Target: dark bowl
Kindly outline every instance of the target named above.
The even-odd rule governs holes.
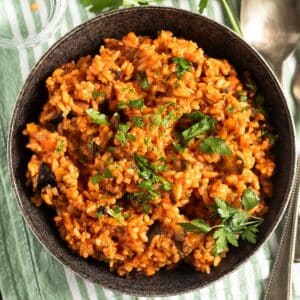
[[[170,295],[191,291],[211,283],[236,269],[253,255],[266,240],[279,222],[287,205],[295,172],[295,132],[290,112],[279,84],[273,73],[258,53],[229,29],[215,22],[196,14],[177,9],[153,7],[145,7],[121,10],[101,15],[76,28],[53,45],[32,70],[17,99],[11,119],[8,146],[8,161],[14,190],[22,213],[29,226],[38,239],[49,252],[62,263],[83,277],[104,287],[129,294],[145,296]],[[25,185],[25,171],[31,153],[25,148],[26,140],[21,133],[27,122],[35,121],[47,97],[45,86],[45,79],[61,64],[91,53],[96,53],[104,38],[109,37],[119,38],[131,31],[141,35],[156,36],[157,32],[163,29],[172,31],[176,36],[195,41],[211,56],[219,58],[225,58],[240,71],[247,70],[251,73],[266,99],[270,122],[279,135],[279,139],[274,149],[277,167],[273,180],[274,188],[273,197],[269,201],[270,209],[260,229],[257,243],[253,245],[242,241],[239,247],[232,249],[217,269],[213,268],[210,274],[199,273],[187,265],[183,264],[171,271],[161,271],[152,277],[147,278],[139,275],[133,275],[129,278],[124,278],[110,272],[105,264],[91,259],[85,260],[74,254],[60,238],[52,220],[54,214],[46,208],[36,208],[29,199],[30,191]]]

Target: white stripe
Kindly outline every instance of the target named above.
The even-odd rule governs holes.
[[[229,275],[230,287],[231,290],[233,295],[234,295],[234,299],[243,299],[240,293],[240,290],[239,281],[242,279],[238,278],[238,271],[236,271]]]
[[[11,1],[5,1],[4,3],[5,9],[11,30],[13,34],[17,39],[22,39],[21,34],[19,29],[19,25],[16,17],[14,9],[12,5]],[[28,75],[29,73],[28,56],[26,50],[23,49],[19,49],[18,53],[19,57],[20,65],[22,80],[24,81]]]
[[[68,3],[68,4],[71,14],[74,27],[75,27],[82,23],[79,12],[78,7],[76,3],[77,2],[73,0],[69,0]]]
[[[224,18],[223,11],[221,6],[220,1],[214,1],[216,0],[212,1],[212,8],[214,15],[214,19],[215,21],[220,23],[224,23]]]
[[[108,290],[104,288],[103,287],[103,292],[105,296],[105,299],[108,300],[113,300],[115,297],[112,291]]]
[[[203,300],[210,300],[209,295],[209,288],[207,287],[205,288],[204,288],[200,290],[199,291],[200,299]]]
[[[259,268],[260,270],[261,277],[260,280],[264,280],[268,278],[270,273],[270,262],[266,256],[263,248],[261,247],[257,253],[255,254],[255,258],[256,258],[258,263],[255,266]]]
[[[67,281],[68,283],[69,289],[72,295],[72,298],[75,300],[80,300],[82,299],[79,288],[77,283],[76,278],[73,272],[67,268],[65,266],[64,268],[65,272]]]
[[[88,295],[90,300],[96,300],[98,299],[94,284],[87,280],[84,280],[85,285],[87,290]]]
[[[224,282],[223,279],[220,279],[215,282],[216,295],[216,299],[219,300],[224,300],[225,298],[224,286]]]
[[[251,261],[245,264],[243,272],[245,273],[247,277],[246,284],[246,291],[247,299],[251,300],[252,299],[256,299],[257,293],[256,294],[255,280],[254,271],[252,263],[252,259]]]
[[[20,2],[22,9],[23,16],[25,21],[25,25],[29,34],[29,36],[33,36],[36,35],[37,32],[36,31],[35,24],[32,16],[32,12],[30,10],[28,1],[24,1],[20,0],[19,2]],[[34,48],[33,46],[34,60],[36,61],[40,58],[42,53],[41,48],[42,47],[36,46]]]

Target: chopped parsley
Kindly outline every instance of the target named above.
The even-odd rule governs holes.
[[[201,120],[190,127],[181,132],[181,136],[182,136],[184,142],[186,143],[195,137],[207,132],[209,130],[215,126],[215,120],[212,118],[206,115],[202,115],[202,119]]]
[[[235,107],[233,106],[229,106],[225,109],[229,112],[234,112],[235,111]]]
[[[123,223],[125,219],[125,215],[122,214],[122,212],[123,208],[122,208],[117,205],[113,208],[114,209],[110,208],[107,210],[107,214],[108,214],[120,223]]]
[[[128,105],[131,108],[135,108],[139,109],[143,108],[144,104],[144,99],[135,99],[133,100],[129,100]]]
[[[212,153],[217,153],[223,155],[231,155],[232,153],[231,149],[229,148],[224,139],[217,137],[209,137],[205,139],[204,140],[200,145],[200,148],[203,152],[211,154]]]
[[[256,206],[259,202],[259,199],[257,195],[251,188],[247,188],[244,192],[243,196],[242,197],[242,203],[243,207],[247,210],[249,210]]]
[[[98,184],[100,180],[105,179],[113,178],[111,171],[107,168],[106,168],[102,174],[98,173],[97,173],[91,177],[91,181],[93,185],[94,185]]]
[[[267,112],[265,108],[265,99],[262,94],[257,94],[254,99],[254,103],[256,107],[257,111],[258,111],[264,115],[266,116],[267,114]]]
[[[141,188],[149,193],[151,197],[155,197],[159,195],[159,193],[153,189],[153,184],[158,183],[160,183],[160,189],[164,191],[170,191],[171,189],[171,184],[165,179],[157,174],[166,170],[166,166],[162,164],[150,163],[147,158],[140,156],[139,155],[135,153],[134,155],[134,159],[136,164],[138,168],[138,174],[143,180],[138,184],[140,188]]]
[[[103,91],[93,91],[92,93],[92,97],[96,100],[100,97],[105,98],[106,95],[105,94]]]
[[[108,125],[110,124],[107,119],[107,116],[104,114],[102,114],[95,110],[91,108],[89,108],[85,110],[87,114],[91,120],[93,122],[100,125]]]
[[[246,211],[234,207],[219,198],[215,198],[216,205],[214,208],[215,213],[221,218],[221,223],[213,226],[209,225],[208,223],[201,219],[195,219],[190,222],[182,223],[178,223],[187,231],[199,233],[206,233],[210,232],[214,230],[213,236],[216,241],[213,252],[215,256],[219,255],[225,251],[228,247],[228,243],[236,247],[238,246],[238,241],[239,237],[252,243],[256,243],[256,234],[258,231],[257,227],[263,222],[264,219],[249,215]]]
[[[140,127],[144,126],[144,118],[141,116],[133,116],[132,121],[134,126],[136,127]]]
[[[55,150],[56,153],[59,153],[63,151],[64,147],[64,139],[61,139],[56,149]]]
[[[115,137],[121,144],[122,145],[126,144],[129,140],[135,140],[136,138],[133,134],[129,134],[128,132],[130,128],[130,125],[126,124],[119,124],[118,132],[116,133]]]
[[[192,63],[188,60],[182,57],[174,57],[173,59],[172,57],[172,62],[176,64],[176,68],[177,78],[180,79],[181,79],[184,73],[190,70]]]
[[[140,85],[143,90],[148,90],[152,87],[151,86],[148,80],[145,72],[143,71],[141,71],[137,73],[137,79]]]

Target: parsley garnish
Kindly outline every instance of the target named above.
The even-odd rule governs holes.
[[[200,0],[198,9],[200,14],[202,14],[206,7],[207,7],[208,1],[209,0]]]
[[[259,199],[257,195],[251,188],[247,188],[244,192],[242,199],[242,203],[244,208],[247,210],[249,210],[256,206],[259,202]]]
[[[89,9],[90,11],[95,13],[99,12],[103,10],[107,10],[116,9],[120,7],[123,3],[123,0],[80,0],[80,3],[85,6],[89,7]]]
[[[144,126],[144,121],[142,116],[133,116],[132,121],[134,126],[136,127],[140,127]]]
[[[149,90],[151,86],[150,87],[150,83],[149,83],[145,72],[143,71],[141,71],[137,73],[137,79],[140,85],[143,90]]]
[[[93,91],[92,93],[92,97],[96,100],[99,98],[97,97],[101,97],[105,98],[105,96],[106,96],[104,92],[100,91]]]
[[[134,155],[134,159],[136,164],[138,168],[138,173],[141,178],[145,180],[141,182],[140,181],[139,185],[142,189],[147,190],[150,195],[153,196],[157,196],[157,192],[153,189],[153,184],[156,183],[161,183],[160,188],[164,191],[170,191],[171,189],[171,184],[166,180],[162,177],[157,175],[157,174],[166,170],[166,166],[158,164],[150,163],[147,158],[140,156],[139,155],[135,153]]]
[[[265,108],[265,99],[262,94],[257,94],[255,98],[254,97],[254,101],[257,111],[258,111],[264,115],[266,116],[267,114],[267,112]]]
[[[210,231],[211,230],[211,226],[206,222],[203,220],[199,219],[195,219],[188,223],[179,223],[186,231],[200,233],[206,233]]]
[[[128,141],[129,140],[135,140],[135,136],[133,134],[129,134],[128,131],[130,129],[130,125],[126,124],[119,124],[119,128],[117,133],[116,133],[115,137],[121,144],[122,145],[126,144]]]
[[[122,208],[117,205],[112,209],[110,207],[107,211],[107,215],[108,214],[120,223],[123,223],[125,219],[125,215],[122,214],[122,212],[123,208]]]
[[[172,58],[172,63],[173,61],[176,65],[176,69],[177,77],[179,79],[181,79],[184,73],[190,70],[192,63],[188,60],[182,57],[176,57]]]
[[[87,109],[86,108],[86,112],[89,117],[90,117],[91,121],[97,124],[102,125],[109,125],[109,123],[105,114],[102,114],[95,110],[91,108]]]
[[[233,106],[229,106],[226,108],[228,112],[234,112],[235,111],[235,107]]]
[[[104,179],[108,179],[113,177],[111,172],[107,167],[104,172],[102,174],[98,173],[97,173],[91,177],[91,181],[93,185],[94,185],[98,184],[100,180]]]
[[[209,137],[205,139],[204,140],[200,145],[200,148],[203,152],[211,154],[212,153],[217,153],[223,155],[231,155],[232,153],[231,149],[228,146],[222,138],[216,137]]]
[[[191,139],[200,135],[206,132],[212,128],[213,128],[215,124],[215,120],[212,118],[206,115],[202,115],[202,119],[201,120],[190,127],[181,132],[182,137],[185,143],[186,143],[191,140]]]
[[[61,153],[59,152],[63,151],[64,147],[64,139],[61,139],[59,143],[59,144],[55,150],[56,153]]]
[[[133,100],[129,100],[128,105],[131,108],[135,108],[139,109],[143,108],[144,104],[144,99],[135,99]]]
[[[257,227],[263,222],[263,219],[261,218],[249,215],[248,213],[241,209],[236,208],[232,206],[228,203],[218,198],[215,199],[216,205],[214,208],[215,213],[221,218],[221,224],[210,226],[208,223],[201,219],[195,219],[190,222],[186,223],[179,223],[185,230],[198,233],[207,233],[215,230],[213,236],[216,241],[215,246],[213,252],[216,257],[218,255],[228,248],[228,243],[236,247],[238,246],[238,241],[239,237],[252,243],[256,243],[256,234],[258,231]],[[242,201],[243,208],[246,208],[243,203]]]

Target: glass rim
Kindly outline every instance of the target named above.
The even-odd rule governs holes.
[[[63,17],[67,7],[67,1],[65,0],[54,0],[54,7],[52,12],[52,16],[49,23],[39,32],[36,35],[32,36],[28,36],[28,38],[25,38],[20,40],[5,38],[0,36],[0,47],[9,48],[22,48],[31,47],[41,42],[47,38],[50,34],[54,32],[57,25],[61,20]]]

